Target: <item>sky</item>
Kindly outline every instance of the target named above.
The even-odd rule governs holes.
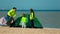
[[[12,8],[15,7],[19,10],[21,9],[24,10],[30,10],[28,9],[32,8],[36,10],[60,10],[60,0],[0,0],[0,9],[6,9],[7,10]]]

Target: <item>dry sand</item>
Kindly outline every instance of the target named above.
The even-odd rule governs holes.
[[[39,29],[31,28],[15,28],[5,27],[1,27],[0,25],[0,34],[60,34],[60,29],[48,28]]]

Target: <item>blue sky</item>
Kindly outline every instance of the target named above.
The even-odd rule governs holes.
[[[60,0],[0,0],[0,9],[11,9],[13,7],[17,7],[17,9],[26,9],[27,10],[31,8],[38,10],[60,10]]]

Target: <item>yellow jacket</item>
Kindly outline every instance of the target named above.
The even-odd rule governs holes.
[[[34,18],[33,13],[30,13],[30,20],[32,20]]]
[[[16,16],[16,12],[12,9],[8,12],[8,16],[16,17],[14,16]]]
[[[26,17],[22,17],[21,20],[22,23],[27,23],[27,18]]]

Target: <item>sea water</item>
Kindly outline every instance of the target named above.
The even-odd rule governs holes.
[[[35,17],[38,18],[38,19],[41,23],[43,26],[43,27],[47,28],[45,27],[50,28],[60,28],[60,11],[34,11],[35,13]],[[16,19],[22,15],[23,13],[28,14],[31,12],[29,11],[16,11],[17,16],[14,18]],[[4,16],[5,17],[6,16],[8,11],[0,11],[0,18]]]

